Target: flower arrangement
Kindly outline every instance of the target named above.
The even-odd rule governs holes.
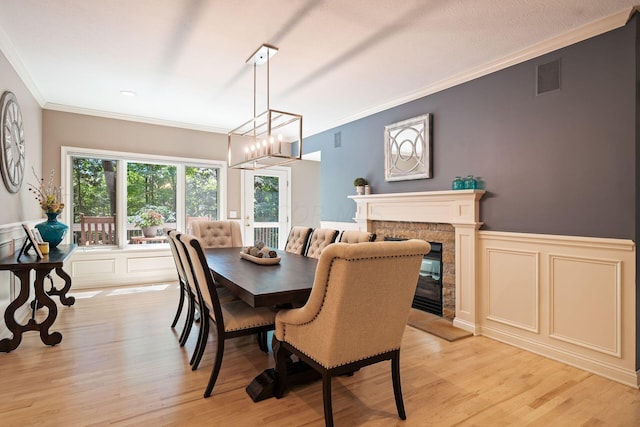
[[[60,213],[65,206],[62,200],[62,186],[54,186],[54,170],[52,169],[48,180],[45,185],[44,178],[39,178],[34,169],[32,169],[34,175],[39,182],[38,186],[28,184],[28,190],[34,194],[40,205],[42,210],[47,213]]]
[[[142,228],[146,228],[156,226],[160,226],[164,224],[164,219],[163,215],[156,211],[148,209],[142,209],[138,214],[133,217],[133,224],[137,227]]]

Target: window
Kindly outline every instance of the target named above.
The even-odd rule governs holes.
[[[63,178],[70,190],[65,198],[73,201],[63,212],[64,220],[72,226],[72,242],[85,246],[115,245],[121,247],[138,242],[153,243],[162,242],[161,226],[156,232],[156,238],[143,238],[140,213],[153,211],[163,215],[163,225],[186,231],[191,219],[221,219],[220,213],[224,211],[223,189],[227,166],[224,162],[195,160],[63,147]]]

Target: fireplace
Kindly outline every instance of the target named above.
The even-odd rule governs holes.
[[[431,250],[428,254],[424,255],[419,274],[415,295],[411,307],[443,317],[443,280],[442,243],[436,242],[429,242],[431,246]],[[389,237],[385,237],[384,240],[391,241],[402,241],[407,239],[403,238]]]
[[[442,266],[441,270],[443,317],[453,320],[454,325],[474,332],[478,321],[476,307],[476,258],[477,230],[483,224],[479,220],[479,201],[486,192],[482,190],[452,190],[409,193],[395,193],[354,196],[349,196],[356,204],[356,211],[354,219],[359,229],[376,233],[379,237],[386,236],[408,238],[413,238],[442,243]]]

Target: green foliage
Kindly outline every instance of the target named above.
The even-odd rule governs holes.
[[[254,176],[254,222],[278,222],[279,200],[279,181],[278,177],[268,176]]]
[[[215,219],[219,218],[218,211],[219,190],[218,183],[218,169],[211,168],[185,167],[186,183],[186,212],[187,216],[196,217],[203,217],[208,216]]]
[[[141,212],[151,210],[160,213],[166,223],[176,223],[176,205],[177,167],[169,165],[128,162],[127,167],[127,208],[128,222],[133,224]],[[74,222],[80,222],[80,213],[90,216],[110,216],[116,213],[116,161],[93,158],[73,158],[73,204]],[[186,189],[185,199],[187,216],[207,216],[219,219],[218,206],[219,201],[218,168],[185,167]]]
[[[365,178],[359,177],[354,180],[354,186],[363,186],[367,185],[367,181]]]
[[[176,166],[139,163],[130,162],[127,166],[127,207],[128,215],[134,215],[142,210],[147,209],[152,206],[157,207],[163,207],[169,210],[170,215],[175,219],[176,203],[176,172]]]
[[[112,192],[107,185],[107,177],[115,179],[116,161],[104,161],[100,159],[73,158],[73,192],[74,222],[80,222],[80,213],[90,216],[112,216],[115,212],[115,185]],[[113,196],[113,203],[110,201]]]

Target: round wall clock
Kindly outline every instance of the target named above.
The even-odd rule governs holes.
[[[15,95],[9,91],[5,91],[0,101],[1,106],[0,115],[0,168],[3,180],[8,191],[15,194],[21,187],[24,175],[25,163],[25,144],[23,124],[21,112]]]

